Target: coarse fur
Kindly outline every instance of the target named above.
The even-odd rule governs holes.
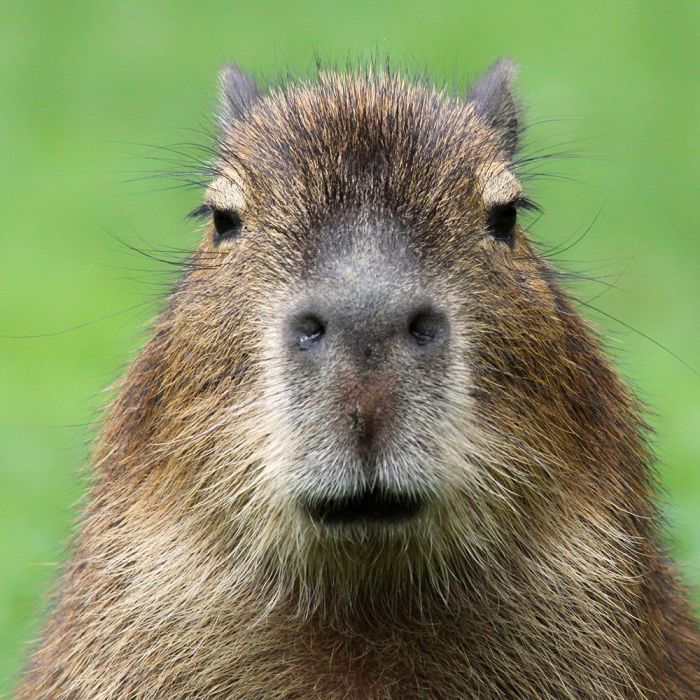
[[[514,65],[502,60],[462,99],[376,68],[344,73],[320,72],[316,81],[295,81],[263,94],[233,66],[223,70],[218,158],[206,201],[209,209],[235,211],[243,225],[238,237],[218,241],[211,227],[156,325],[154,336],[125,376],[95,451],[94,481],[43,637],[30,658],[18,699],[117,698],[572,698],[695,698],[700,696],[700,639],[682,591],[660,547],[651,454],[639,405],[611,368],[598,342],[520,226],[509,244],[487,232],[488,208],[521,195],[515,163],[521,121],[509,87]],[[385,446],[373,465],[382,484],[426,498],[424,511],[406,523],[330,528],[311,519],[299,505],[301,498],[320,499],[362,487],[365,476],[341,419],[344,403],[355,402],[354,385],[337,366],[328,384],[313,384],[285,351],[281,320],[298,307],[310,286],[338,278],[381,279],[383,294],[410,295],[431,291],[449,318],[450,337],[442,358],[398,382],[389,357],[381,375],[397,399]]]

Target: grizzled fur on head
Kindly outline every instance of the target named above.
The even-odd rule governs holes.
[[[246,191],[242,201],[250,227],[257,225],[276,229],[290,225],[306,230],[320,227],[330,215],[340,217],[344,211],[383,210],[410,223],[436,227],[450,224],[443,217],[454,213],[440,208],[441,203],[454,197],[467,198],[482,188],[499,186],[499,175],[513,155],[520,129],[509,85],[514,70],[512,64],[502,60],[484,78],[465,101],[386,73],[355,78],[322,72],[317,83],[292,85],[263,97],[231,66],[223,71],[219,170],[224,180],[216,180],[212,189],[216,198],[219,185],[222,198],[229,184]]]
[[[511,87],[513,63],[500,61],[462,98],[383,70],[321,74],[264,92],[233,66],[223,70],[217,158],[203,208],[214,220],[147,345],[124,379],[97,448],[95,482],[42,644],[34,654],[20,697],[453,698],[592,698],[697,697],[697,640],[676,584],[659,552],[649,456],[639,407],[606,361],[596,340],[519,224],[508,237],[493,235],[494,214],[527,204],[514,164],[521,126]],[[311,286],[333,293],[358,279],[394,295],[428,294],[438,300],[451,330],[444,355],[418,375],[398,377],[389,359],[381,377],[397,400],[390,430],[373,467],[382,486],[413,491],[428,500],[420,515],[407,523],[334,529],[312,522],[298,501],[354,487],[362,479],[340,407],[355,400],[352,380],[341,366],[322,386],[284,350],[283,319],[296,312]]]

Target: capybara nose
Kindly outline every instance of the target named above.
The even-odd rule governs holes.
[[[296,349],[311,356],[317,353],[319,362],[337,363],[350,360],[357,367],[381,366],[384,360],[398,356],[409,362],[412,355],[423,356],[440,348],[448,337],[449,329],[446,315],[424,298],[419,301],[403,300],[397,295],[384,294],[369,290],[361,296],[354,294],[344,299],[342,294],[335,294],[322,300],[310,300],[297,312],[292,315],[289,324],[289,340]]]
[[[356,284],[343,288],[341,284],[320,287],[307,297],[287,321],[287,351],[295,379],[295,403],[305,407],[321,400],[327,407],[328,418],[356,447],[359,453],[368,458],[383,445],[405,404],[441,365],[449,336],[448,317],[423,294],[415,294],[414,299],[398,286],[366,284],[361,291]]]

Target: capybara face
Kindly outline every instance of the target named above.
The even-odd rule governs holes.
[[[222,73],[224,100],[215,172],[200,213],[211,222],[184,295],[200,295],[200,302],[188,304],[188,314],[204,329],[192,342],[192,352],[206,352],[224,372],[235,377],[235,396],[221,393],[212,408],[222,429],[212,453],[223,479],[247,503],[266,508],[265,547],[279,549],[280,539],[325,541],[413,542],[420,551],[481,545],[502,535],[525,497],[547,498],[561,458],[553,446],[575,442],[570,426],[589,388],[578,386],[574,370],[578,328],[545,263],[535,255],[518,220],[518,211],[532,206],[516,176],[514,158],[519,126],[509,87],[511,65],[502,61],[462,100],[387,74],[348,75],[322,74],[314,84],[294,84],[263,95],[233,67]],[[550,363],[552,355],[566,356],[572,350],[571,366]]]

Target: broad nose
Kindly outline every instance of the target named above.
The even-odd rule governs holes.
[[[358,292],[356,284],[349,290],[320,288],[310,293],[301,306],[288,320],[289,338],[294,349],[317,358],[319,362],[336,364],[345,360],[351,362],[358,368],[377,368],[386,363],[398,364],[397,370],[409,370],[412,358],[424,357],[440,350],[445,344],[449,335],[449,326],[446,314],[441,310],[437,301],[422,293],[406,293],[402,290],[378,284],[367,284]]]
[[[326,420],[357,448],[359,454],[368,458],[392,437],[391,425],[399,425],[409,406],[425,393],[420,387],[435,386],[436,374],[444,374],[448,356],[450,327],[443,301],[416,283],[416,273],[403,275],[395,271],[384,280],[380,274],[333,277],[310,287],[285,320],[286,356],[291,362],[287,366],[297,405],[308,411],[316,404],[325,406],[321,420]]]

